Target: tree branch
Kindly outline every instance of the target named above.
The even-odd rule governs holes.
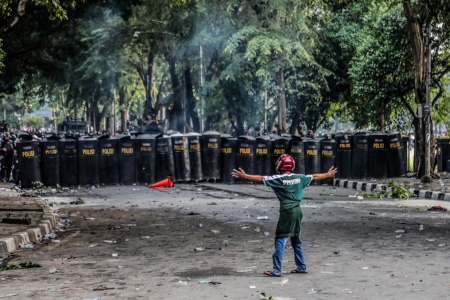
[[[401,101],[408,110],[413,117],[416,118],[417,118],[417,114],[416,114],[411,106],[402,95],[401,98],[400,96]]]
[[[9,30],[11,28],[18,23],[19,19],[24,15],[25,15],[25,8],[28,1],[29,0],[20,0],[17,6],[17,10],[12,21],[9,25],[9,26],[4,29],[3,32],[5,32]]]

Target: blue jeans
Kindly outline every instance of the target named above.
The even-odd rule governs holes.
[[[282,264],[282,260],[285,248],[285,245],[288,238],[284,237],[285,238],[275,238],[275,250],[272,255],[273,261],[273,273],[277,275],[281,275]],[[304,255],[301,241],[299,236],[293,236],[295,237],[290,237],[290,241],[293,249],[294,250],[295,262],[298,271],[302,271],[306,270],[306,266],[304,262]]]

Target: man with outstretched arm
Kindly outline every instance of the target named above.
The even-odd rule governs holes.
[[[283,153],[278,159],[276,163],[276,171],[281,174],[271,176],[267,176],[246,174],[242,168],[232,170],[232,177],[245,179],[255,182],[262,182],[266,185],[272,188],[280,202],[280,213],[276,228],[275,239],[275,250],[272,255],[273,261],[273,271],[264,271],[264,275],[281,277],[282,261],[287,238],[290,238],[291,244],[294,251],[296,268],[290,273],[303,274],[307,273],[304,258],[302,243],[300,239],[300,228],[302,217],[303,217],[300,202],[303,198],[303,189],[309,185],[314,180],[322,180],[335,175],[337,171],[336,167],[331,167],[327,173],[308,175],[298,174],[292,173],[295,167],[295,162],[292,156]]]

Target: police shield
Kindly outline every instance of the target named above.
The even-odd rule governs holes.
[[[235,167],[235,162],[236,140],[238,139],[231,137],[233,136],[224,133],[221,137],[221,166],[220,171],[221,169],[220,181],[223,183],[233,183],[234,179],[231,174],[232,171]]]
[[[244,169],[246,173],[254,174],[254,168],[255,148],[255,144],[256,140],[253,136],[245,136],[238,137],[236,145],[236,152],[235,159],[236,167]],[[235,179],[235,183],[246,183],[247,181],[243,179]]]
[[[270,136],[256,136],[255,154],[255,158],[254,173],[261,175],[273,175],[272,166],[272,161],[271,157],[272,149],[272,142]]]
[[[151,134],[141,134],[136,137],[135,141],[136,157],[136,162],[137,182],[140,183],[146,184],[155,182],[155,170],[156,148],[156,137],[161,135],[156,136]]]
[[[321,170],[320,163],[320,140],[316,139],[306,139],[302,142],[304,142],[305,156],[305,173],[308,174],[313,174],[320,173],[320,168]],[[312,184],[319,184],[319,182],[313,180]]]
[[[118,153],[118,142],[117,138],[113,137],[106,136],[102,136],[98,138],[99,146],[99,181],[101,185],[114,185],[119,183],[119,170],[118,166],[119,162]]]
[[[78,186],[78,141],[76,137],[66,136],[59,140],[59,147],[60,161],[59,165],[60,169],[59,173],[60,175],[60,185],[68,187],[71,186]]]
[[[361,132],[353,134],[352,147],[352,178],[368,178],[368,154],[369,134],[366,132]]]
[[[320,173],[324,173],[328,172],[329,169],[336,164],[336,141],[332,139],[324,139],[320,141]],[[323,184],[333,185],[333,178],[327,178],[323,180],[320,182]]]
[[[91,137],[83,137],[78,140],[78,163],[79,171],[78,175],[79,185],[95,185],[99,184],[98,159],[98,155],[99,151],[97,138]]]
[[[338,171],[336,175],[337,178],[352,178],[352,133],[339,133],[335,135],[336,145],[336,167]]]
[[[201,153],[201,142],[202,136],[198,133],[193,132],[186,134],[188,141],[189,160],[190,164],[191,181],[192,180],[198,181],[203,180],[202,162]]]
[[[175,170],[175,174],[174,181],[188,181],[191,179],[190,168],[189,152],[188,147],[188,141],[187,137],[180,133],[176,133],[171,135],[173,151],[174,162]]]
[[[398,177],[402,176],[406,174],[406,158],[403,146],[401,135],[399,132],[390,132],[387,134],[389,139],[388,160],[387,164],[388,168],[388,177]]]
[[[377,132],[373,132],[369,135],[368,156],[368,176],[372,178],[386,178],[387,174],[388,166],[387,167],[388,148],[389,142],[386,133],[378,131]]]
[[[204,179],[208,180],[212,179],[215,180],[220,179],[221,155],[221,134],[217,132],[213,131],[207,131],[203,133],[202,142],[202,168]]]
[[[294,173],[301,174],[305,174],[305,161],[304,148],[304,144],[301,138],[296,136],[293,136],[288,145],[288,154],[289,154],[293,157],[295,162],[295,166]]]
[[[165,179],[168,177],[174,177],[175,173],[174,161],[172,143],[171,136],[163,135],[156,138],[156,171],[155,180],[158,181]]]
[[[135,145],[135,140],[133,137],[126,135],[118,135],[119,157],[119,180],[121,184],[131,184],[136,183],[136,168]]]
[[[60,137],[56,136],[50,136],[40,141],[39,143],[41,155],[41,173],[42,181],[45,186],[56,186],[60,184],[60,163],[59,143]]]
[[[19,185],[23,188],[28,188],[33,187],[36,182],[41,182],[41,176],[39,158],[39,150],[38,145],[31,135],[26,133],[19,135],[19,139],[16,144],[19,165],[18,176]]]
[[[275,164],[281,154],[287,154],[288,150],[289,137],[283,137],[275,135],[271,135],[272,139],[271,148],[272,146],[271,157],[271,173],[268,175],[275,174],[276,174]]]

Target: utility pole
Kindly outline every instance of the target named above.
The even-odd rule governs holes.
[[[203,71],[204,73],[203,66],[203,50],[201,45],[199,48],[200,63],[199,81],[199,87],[200,107],[200,133],[204,132],[203,131],[204,125],[204,121],[203,114],[204,116],[203,107],[204,103],[203,94],[203,88],[204,80]]]
[[[267,130],[268,130],[267,125],[267,113],[268,97],[268,93],[266,88],[264,91],[264,129]]]
[[[430,97],[431,69],[431,47],[430,43],[431,27],[430,21],[428,21],[426,37],[427,56],[426,59],[426,102],[424,106],[423,112],[425,125],[425,161],[424,176],[421,181],[425,183],[431,182],[431,165],[430,156],[431,152],[430,145],[431,137],[430,133],[431,113]]]

